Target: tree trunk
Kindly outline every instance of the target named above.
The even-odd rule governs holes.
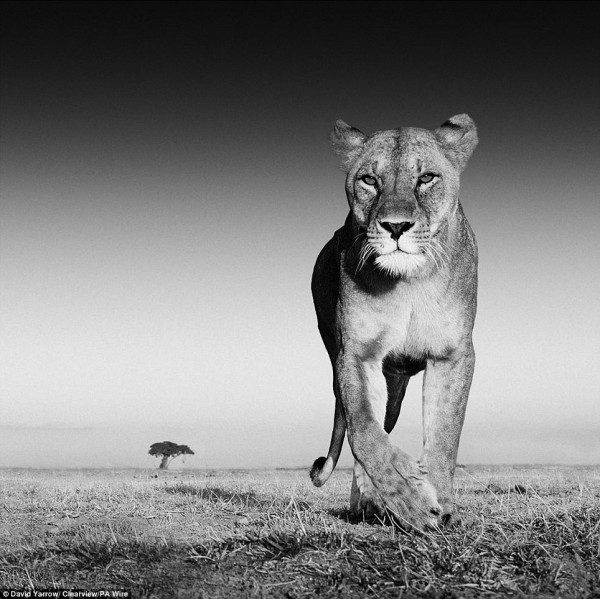
[[[160,469],[167,469],[168,467],[168,456],[164,455],[163,454],[159,468]]]

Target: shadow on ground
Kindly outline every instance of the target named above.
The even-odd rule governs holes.
[[[178,494],[195,496],[204,500],[212,502],[216,504],[225,504],[238,507],[259,508],[264,508],[272,506],[273,501],[259,498],[254,491],[240,492],[235,492],[218,487],[198,487],[190,484],[180,483],[173,486],[165,487],[164,492],[171,494]]]

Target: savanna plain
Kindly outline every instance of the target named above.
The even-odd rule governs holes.
[[[339,469],[322,489],[313,488],[305,470],[229,471],[125,469],[121,470],[0,470],[0,589],[128,589],[133,597],[219,598],[224,597],[404,597],[464,598],[485,597],[600,597],[600,467],[465,466],[457,468],[455,495],[463,518],[462,525],[426,533],[404,530],[386,521],[350,521],[347,510],[352,472]]]

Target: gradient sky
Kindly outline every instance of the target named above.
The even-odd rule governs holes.
[[[327,450],[333,414],[330,365],[316,328],[309,281],[317,253],[346,216],[344,177],[326,139],[335,120],[339,117],[367,132],[401,126],[436,127],[452,115],[466,112],[478,123],[480,142],[462,179],[461,198],[480,247],[480,288],[475,340],[478,361],[458,461],[486,463],[600,463],[600,189],[600,127],[597,29],[592,3],[343,3],[147,3],[2,3],[0,286],[0,466],[152,466],[147,450],[152,442],[169,439],[197,450],[187,467],[263,467],[308,465]],[[420,451],[420,376],[410,386],[394,441],[415,455]],[[352,462],[346,445],[341,465]]]

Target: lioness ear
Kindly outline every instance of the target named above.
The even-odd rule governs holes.
[[[438,140],[441,144],[448,159],[461,171],[464,169],[468,161],[478,142],[478,138],[476,126],[473,120],[466,114],[460,114],[452,117],[438,128],[434,132]]]
[[[342,159],[342,166],[347,170],[355,159],[359,156],[362,150],[366,136],[359,130],[350,126],[342,120],[337,120],[330,134],[330,140],[334,150]]]

